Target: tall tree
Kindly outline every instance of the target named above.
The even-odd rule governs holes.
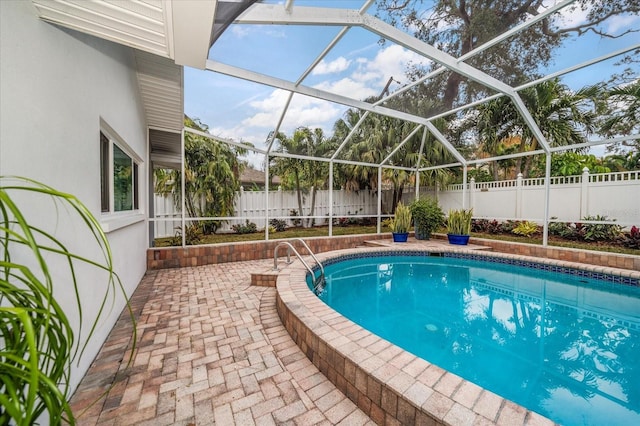
[[[585,142],[588,135],[595,130],[596,116],[594,99],[599,98],[599,88],[595,86],[587,87],[573,93],[556,79],[547,81],[530,88],[520,91],[521,98],[545,137],[550,144],[556,146],[570,145]],[[482,142],[495,149],[506,138],[519,138],[518,152],[535,151],[539,146],[539,142],[509,98],[502,97],[481,105],[475,121]],[[516,172],[522,172],[524,177],[528,177],[532,164],[532,157],[528,156],[523,161],[521,157],[516,160]],[[498,154],[490,149],[491,154]]]
[[[603,115],[603,119],[600,126],[599,133],[609,136],[621,136],[640,133],[640,77],[633,82],[627,84],[616,86],[606,92],[606,101]],[[622,142],[613,146],[608,147],[608,151],[612,151],[622,156],[628,156],[627,168],[631,170],[640,168],[640,140],[636,139]]]
[[[541,13],[548,4],[546,0],[435,0],[429,3],[422,0],[380,0],[378,4],[378,14],[383,18],[410,31],[418,38],[456,57],[460,57],[515,26]],[[514,36],[470,59],[466,62],[511,85],[518,85],[536,75],[539,70],[549,65],[558,49],[568,37],[591,32],[606,37],[619,37],[635,30],[607,33],[605,22],[614,16],[640,13],[640,0],[578,0],[565,8],[564,12],[585,14],[586,18],[582,23],[571,26],[564,25],[561,14],[554,14]],[[457,103],[464,103],[482,94],[487,94],[487,89],[477,83],[469,81],[461,75],[453,72],[446,72],[431,80],[427,85],[430,96],[441,100],[444,107],[450,109]],[[438,67],[435,63],[430,70],[413,68],[410,73],[415,77]]]
[[[295,189],[297,193],[299,215],[304,216],[302,196],[303,191],[311,191],[311,203],[309,215],[313,216],[315,208],[316,191],[327,186],[328,166],[327,162],[313,161],[292,157],[273,157],[273,170],[282,177],[284,188],[291,187]],[[295,130],[290,139],[282,132],[277,134],[275,139],[277,143],[276,152],[313,157],[321,157],[331,152],[333,146],[330,140],[324,137],[322,129],[318,128],[312,130],[304,126]],[[313,219],[309,219],[304,222],[307,227],[312,225]]]
[[[185,199],[186,213],[191,217],[217,217],[232,216],[234,212],[234,199],[240,185],[239,180],[244,164],[237,157],[247,152],[214,139],[185,132]],[[181,206],[181,170],[156,169],[155,174],[155,193],[166,196],[171,194],[177,207]],[[220,221],[209,220],[193,223],[204,233],[215,232],[219,226]],[[193,120],[185,115],[184,122],[186,127],[192,128],[206,133],[209,127],[197,119]]]

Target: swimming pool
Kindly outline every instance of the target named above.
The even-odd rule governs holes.
[[[640,350],[640,293],[635,279],[529,261],[517,261],[471,255],[449,254],[428,257],[423,253],[406,253],[400,257],[390,252],[345,260],[341,257],[326,264],[326,283],[319,296],[335,310],[367,329],[428,361],[562,424],[640,424],[640,367],[635,366]]]

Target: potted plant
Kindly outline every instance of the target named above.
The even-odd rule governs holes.
[[[468,244],[471,228],[471,224],[473,209],[461,209],[459,210],[450,210],[449,212],[447,224],[447,236],[450,244],[464,245]]]
[[[393,242],[406,242],[408,237],[408,232],[411,225],[411,211],[409,207],[400,202],[396,207],[395,216],[391,223],[391,229],[393,236]]]
[[[426,198],[416,199],[409,205],[414,223],[416,239],[423,240],[429,239],[432,233],[438,229],[444,223],[444,214],[436,199],[429,197]]]

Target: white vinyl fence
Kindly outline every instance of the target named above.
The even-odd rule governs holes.
[[[614,220],[623,226],[640,225],[640,171],[600,174],[590,174],[586,168],[582,175],[550,178],[549,207],[549,215],[560,221],[578,221],[587,216],[606,216],[608,220]],[[525,219],[541,223],[544,219],[545,195],[544,178],[524,179],[520,176],[514,180],[475,183],[472,178],[465,195],[466,206],[474,208],[474,217],[496,219]],[[463,190],[461,185],[451,185],[447,190],[439,193],[439,201],[445,212],[450,208],[462,208]]]
[[[581,176],[551,177],[550,182],[550,216],[562,221],[578,221],[587,216],[605,216],[623,226],[640,225],[640,171],[590,175],[587,169]],[[509,219],[531,220],[541,223],[544,218],[545,192],[544,178],[524,179],[520,176],[514,180],[475,183],[472,178],[464,194],[462,184],[451,185],[444,190],[437,191],[427,188],[421,188],[421,196],[436,196],[445,213],[452,209],[463,208],[463,196],[466,208],[474,208],[474,217],[504,220]],[[333,190],[333,218],[377,216],[377,191],[357,191]],[[221,230],[229,230],[233,223],[244,223],[247,218],[260,228],[264,228],[267,202],[264,191],[241,191],[237,193],[235,201],[235,216],[239,218],[224,225]],[[180,225],[180,214],[174,210],[172,198],[156,195],[154,201],[155,217],[161,219],[175,218],[171,221],[156,220],[154,227],[156,237],[172,236],[176,234],[175,228]],[[268,218],[285,218],[293,216],[292,211],[298,209],[297,192],[277,190],[268,193]],[[316,224],[321,225],[327,223],[329,215],[329,190],[321,190],[316,193],[314,214]],[[382,194],[382,214],[390,211],[392,191],[386,189]],[[303,215],[310,215],[311,194],[306,192],[303,196]],[[401,200],[408,205],[415,197],[414,189],[407,187]],[[284,219],[290,227],[294,222],[290,219]]]

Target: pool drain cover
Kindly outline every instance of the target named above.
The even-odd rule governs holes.
[[[434,332],[438,330],[438,327],[434,324],[428,324],[424,326],[427,331]]]

